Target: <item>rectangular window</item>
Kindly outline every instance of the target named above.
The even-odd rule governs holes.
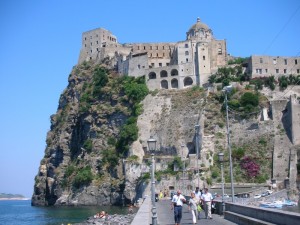
[[[218,50],[218,55],[222,55],[222,49],[220,47]]]
[[[163,47],[163,51],[165,49],[164,45]]]
[[[185,51],[185,55],[189,55],[189,52],[187,51]]]
[[[154,63],[151,63],[151,66],[154,67]]]
[[[140,46],[138,46],[138,50],[140,50]]]
[[[284,74],[288,73],[287,72],[287,69],[284,69]]]
[[[203,56],[203,60],[205,60],[205,56]]]
[[[98,44],[98,41],[96,41],[96,44]]]
[[[260,63],[263,63],[263,59],[261,57],[260,59]]]
[[[265,69],[265,73],[268,73],[268,69]]]
[[[150,46],[150,50],[152,50],[152,46]]]
[[[186,58],[186,62],[188,62],[188,58]]]
[[[166,66],[169,66],[169,63],[166,63]]]
[[[92,42],[90,44],[92,47]]]
[[[138,69],[140,69],[140,65],[138,65]]]
[[[287,59],[284,59],[284,65],[287,65]]]
[[[295,59],[295,65],[297,65],[297,59]]]
[[[188,44],[185,44],[185,48],[188,48],[189,47]]]
[[[144,47],[144,51],[146,49],[145,45]]]
[[[162,63],[159,63],[159,67],[162,67]]]
[[[297,74],[300,74],[300,69],[297,69]]]
[[[158,46],[156,46],[157,51],[158,50]]]
[[[276,69],[276,73],[278,74],[279,73],[279,69]]]

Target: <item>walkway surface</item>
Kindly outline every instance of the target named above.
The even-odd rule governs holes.
[[[156,203],[157,212],[158,216],[158,224],[161,225],[173,225],[175,224],[174,219],[174,213],[172,209],[171,211],[171,200],[169,199],[162,199],[157,202]],[[206,225],[233,225],[237,224],[224,219],[222,216],[216,214],[212,214],[213,219],[205,219],[205,215],[203,211],[202,210],[200,220],[198,220],[197,224]],[[183,209],[183,216],[181,221],[181,225],[193,224],[192,219],[192,215],[190,211],[188,210],[188,206],[184,204]]]

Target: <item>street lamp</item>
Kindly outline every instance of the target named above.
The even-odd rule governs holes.
[[[182,151],[181,150],[182,155],[182,159],[183,163],[182,173],[183,181],[182,182],[183,184],[182,187],[183,185],[182,189],[184,194],[186,192],[183,190],[186,190],[185,183],[185,157],[183,153],[184,148],[184,144],[181,145]]]
[[[157,215],[155,203],[155,174],[154,176],[155,164],[154,153],[156,149],[156,139],[154,139],[151,135],[150,138],[147,142],[148,144],[148,149],[151,153],[152,158],[151,175],[151,188],[152,212],[152,225],[157,225]]]
[[[231,152],[230,135],[229,125],[228,112],[228,102],[227,97],[228,93],[230,93],[232,89],[232,86],[227,86],[223,88],[223,92],[225,92],[225,96],[226,112],[226,120],[227,134],[227,138],[229,153],[230,169],[231,187],[232,202],[234,202],[234,194],[233,177],[232,159]]]
[[[199,144],[199,135],[200,125],[195,125],[195,137],[196,145],[197,161],[197,180],[198,186],[196,187],[200,187],[199,184],[199,154],[200,152],[199,147],[200,149]]]
[[[224,216],[225,209],[224,194],[224,174],[223,167],[224,157],[224,153],[220,152],[218,155],[219,161],[221,165],[221,171],[222,187],[222,213]]]

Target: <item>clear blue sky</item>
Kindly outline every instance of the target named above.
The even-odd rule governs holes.
[[[0,74],[1,78],[0,83],[0,192],[18,194],[22,194],[30,198],[33,192],[34,177],[37,173],[40,161],[44,155],[46,135],[50,128],[50,116],[56,112],[60,95],[67,86],[67,79],[73,67],[77,62],[81,45],[81,38],[82,32],[101,27],[106,28],[116,35],[120,43],[139,42],[174,42],[185,40],[186,31],[195,23],[198,17],[212,29],[216,39],[226,39],[228,51],[231,55],[244,57],[252,55],[295,56],[300,56],[300,0],[254,0],[250,1],[216,0],[207,1],[195,0],[178,1],[170,0],[160,0],[144,1],[140,0],[116,1],[32,0],[23,1],[15,0],[2,0],[0,4]]]

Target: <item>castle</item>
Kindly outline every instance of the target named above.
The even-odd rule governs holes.
[[[196,23],[190,27],[186,34],[186,40],[173,43],[131,43],[121,44],[117,42],[117,37],[107,30],[100,28],[82,33],[82,46],[79,58],[79,64],[85,61],[93,60],[99,62],[107,58],[110,59],[120,75],[127,75],[137,77],[145,75],[147,85],[149,90],[162,89],[182,89],[186,87],[197,85],[204,86],[208,83],[208,79],[210,75],[216,72],[218,68],[226,66],[230,57],[227,53],[226,40],[216,40],[211,29],[198,18]],[[285,57],[257,56],[253,55],[249,59],[246,65],[245,71],[253,78],[273,75],[276,77],[283,75],[296,74],[300,74],[300,57]]]
[[[146,75],[146,79],[147,85],[150,90],[159,89],[181,89],[189,86],[198,85],[204,86],[208,81],[208,78],[211,74],[216,72],[218,68],[227,65],[227,49],[225,40],[216,40],[213,36],[212,30],[198,18],[196,23],[186,32],[186,40],[175,43],[139,43],[121,44],[117,42],[117,38],[109,31],[102,28],[96,29],[83,33],[82,40],[82,48],[80,53],[79,62],[94,60],[102,60],[106,57],[115,58],[118,72],[121,75],[128,75],[136,77]]]

